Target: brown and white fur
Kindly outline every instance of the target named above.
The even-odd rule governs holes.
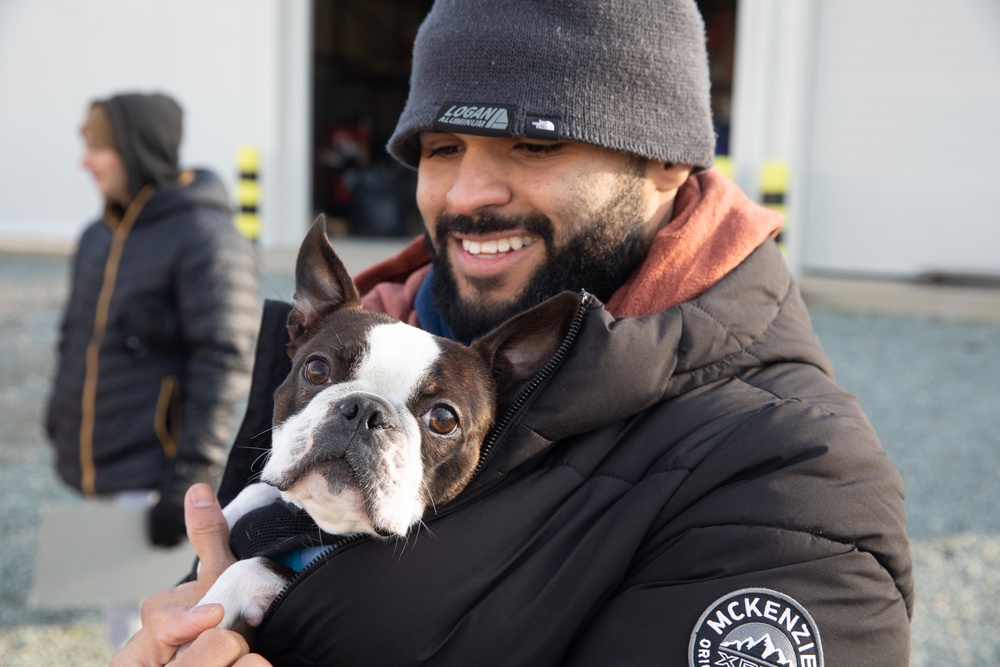
[[[468,347],[430,334],[381,314],[363,309],[356,286],[330,244],[321,218],[307,235],[298,254],[293,308],[288,321],[293,370],[276,392],[271,450],[259,483],[250,485],[224,510],[230,527],[247,512],[282,497],[306,510],[321,529],[331,534],[369,534],[381,539],[406,535],[427,514],[455,498],[467,486],[478,464],[481,445],[498,411],[505,409],[556,351],[580,305],[580,296],[566,292],[514,318]],[[202,603],[219,602],[225,607],[224,627],[256,626],[290,577],[290,572],[266,559],[252,558],[232,565],[202,599]]]

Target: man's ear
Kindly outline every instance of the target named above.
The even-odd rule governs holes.
[[[295,288],[292,300],[293,308],[289,315],[287,325],[291,340],[288,353],[293,354],[303,336],[314,328],[317,322],[334,310],[345,305],[360,304],[360,296],[351,276],[330,243],[326,233],[325,218],[321,214],[307,234],[299,250],[295,272]]]
[[[498,414],[504,410],[512,403],[531,380],[556,353],[566,336],[570,327],[580,308],[581,298],[579,294],[567,291],[559,294],[509,320],[473,343],[472,347],[480,352],[491,366],[497,386]]]
[[[678,189],[689,177],[693,169],[692,165],[687,165],[675,163],[667,163],[650,160],[646,164],[647,175],[655,185],[657,191],[664,192],[672,191]]]

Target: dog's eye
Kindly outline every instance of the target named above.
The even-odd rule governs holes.
[[[430,410],[427,414],[427,423],[429,428],[436,433],[442,435],[446,435],[450,434],[456,430],[458,426],[458,417],[452,409],[445,405],[437,405]]]
[[[330,365],[326,362],[320,359],[311,359],[303,366],[303,377],[309,382],[317,385],[326,383],[329,380],[331,372]]]

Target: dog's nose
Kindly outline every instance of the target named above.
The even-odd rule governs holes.
[[[354,423],[356,428],[360,427],[369,430],[392,427],[391,420],[387,419],[385,407],[376,401],[362,398],[354,397],[342,402],[339,407],[340,414],[346,421]]]

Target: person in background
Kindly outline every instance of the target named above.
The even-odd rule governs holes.
[[[513,315],[565,290],[586,290],[577,323],[550,367],[499,421],[471,484],[454,501],[425,515],[417,542],[358,539],[313,560],[269,608],[252,654],[241,636],[220,628],[221,605],[197,605],[206,587],[231,560],[225,523],[211,489],[197,484],[188,495],[189,533],[202,562],[198,579],[153,597],[144,608],[145,625],[112,664],[165,664],[185,641],[176,666],[233,664],[658,666],[793,665],[907,666],[914,591],[901,480],[855,398],[837,385],[797,285],[774,242],[781,216],[754,203],[712,165],[714,145],[704,24],[692,0],[437,0],[416,36],[409,97],[387,149],[418,174],[417,198],[427,235],[356,278],[366,306],[456,340],[472,341]],[[233,462],[252,453],[234,448],[221,489],[242,486],[251,467]],[[276,323],[266,327],[275,364],[286,363]],[[244,427],[255,435],[269,426],[265,409]]]
[[[260,310],[259,280],[256,251],[233,227],[227,193],[221,180],[209,170],[182,170],[179,165],[183,109],[168,95],[127,93],[91,103],[81,130],[85,146],[81,165],[90,172],[104,203],[103,215],[84,229],[73,258],[70,290],[61,324],[56,369],[45,425],[55,449],[56,470],[63,481],[87,497],[148,506],[148,540],[164,548],[178,544],[185,536],[183,497],[194,482],[217,483],[233,433],[238,407],[247,392]],[[138,604],[108,613],[112,641],[120,646],[137,628]]]

